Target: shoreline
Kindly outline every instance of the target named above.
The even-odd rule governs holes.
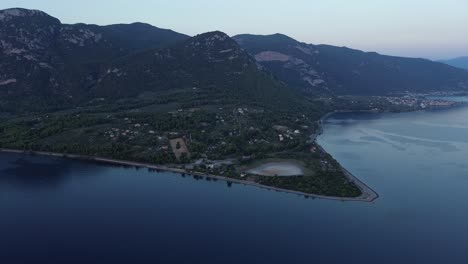
[[[360,198],[368,202],[372,202],[376,200],[380,197],[378,193],[345,168],[340,164],[338,164],[346,177],[360,189],[361,193]],[[356,111],[342,110],[336,110],[338,111],[329,112],[322,116],[317,122],[318,125],[317,132],[311,136],[311,141],[316,144],[320,151],[326,154],[330,154],[317,142],[317,138],[323,133],[323,122],[332,115],[336,113],[351,112],[368,112],[377,113],[377,112],[369,110]]]
[[[359,197],[340,197],[306,193],[305,192],[290,190],[264,185],[250,181],[231,178],[223,176],[200,173],[190,172],[183,169],[172,168],[160,165],[112,159],[106,158],[81,155],[50,152],[21,150],[0,148],[0,152],[17,154],[46,156],[53,157],[70,159],[93,162],[100,162],[112,165],[120,165],[133,167],[144,168],[193,176],[206,177],[239,184],[256,187],[262,189],[278,192],[298,195],[311,198],[315,198],[325,200],[329,200],[347,202],[372,202],[378,198],[378,194],[371,189],[348,171],[342,168],[346,176],[361,189],[362,193]]]
[[[380,197],[379,194],[340,164],[338,163],[344,175],[348,180],[356,185],[361,191],[361,195],[357,197],[347,197],[329,196],[298,191],[291,190],[260,184],[253,181],[231,178],[223,176],[189,171],[185,169],[174,168],[163,165],[159,165],[153,164],[113,159],[101,157],[62,153],[39,151],[24,150],[0,148],[0,152],[21,154],[26,155],[37,155],[72,159],[91,162],[98,162],[107,164],[133,167],[140,168],[146,168],[150,170],[162,171],[197,177],[203,177],[221,180],[230,183],[235,183],[272,191],[299,195],[308,198],[340,201],[367,202],[371,203]],[[339,113],[347,113],[351,112],[362,113],[383,113],[391,111],[365,110],[334,110],[323,115],[317,122],[317,129],[315,133],[309,136],[308,143],[314,143],[322,153],[331,155],[316,141],[319,135],[323,134],[323,125],[324,121],[334,114]],[[451,108],[462,105],[468,105],[468,102],[455,102],[455,104],[447,107],[435,107],[431,108],[406,111],[405,112],[423,111],[444,108]]]
[[[323,134],[323,125],[324,121],[334,114],[341,113],[391,113],[388,111],[362,110],[336,110],[327,113],[322,116],[317,122],[317,132],[310,136],[310,141],[316,144],[320,151],[330,155],[317,141],[318,137]],[[360,189],[362,193],[360,197],[364,199],[369,202],[373,202],[380,197],[379,194],[349,171],[340,164],[338,164],[347,178],[352,182]],[[453,108],[459,106],[464,106],[468,105],[468,102],[455,102],[455,104],[451,106],[445,107],[438,107],[425,109],[421,109],[407,112],[414,112],[432,110],[437,110],[442,109]]]
[[[256,187],[262,189],[284,193],[295,194],[301,196],[326,200],[360,202],[373,202],[379,198],[379,194],[340,164],[339,165],[345,176],[348,180],[356,185],[361,190],[361,195],[357,197],[345,197],[329,196],[302,192],[264,185],[251,181],[238,179],[217,175],[203,173],[191,172],[184,169],[173,168],[162,165],[160,165],[113,159],[100,157],[72,154],[38,151],[23,150],[0,148],[0,152],[31,155],[50,156],[50,157],[65,158],[85,161],[105,163],[111,165],[119,165],[149,169],[187,175],[191,176],[206,177],[239,184]],[[332,115],[338,113],[347,113],[351,112],[362,113],[382,113],[386,111],[364,110],[336,110],[324,114],[317,122],[318,125],[317,132],[310,136],[310,143],[315,143],[322,153],[330,154],[317,142],[317,138],[323,133],[323,122]]]

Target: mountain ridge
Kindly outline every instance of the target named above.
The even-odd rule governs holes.
[[[41,11],[18,8],[0,10],[0,20],[4,22],[0,24],[0,66],[3,70],[0,74],[0,100],[5,104],[9,104],[11,108],[15,107],[15,101],[23,102],[25,106],[32,103],[40,104],[45,100],[48,105],[66,105],[82,94],[96,83],[97,77],[106,65],[114,60],[145,49],[163,47],[188,38],[186,35],[140,23],[101,26],[84,24],[62,24],[59,19],[53,17]],[[146,33],[134,38],[134,32],[142,32]]]
[[[316,45],[303,43],[281,34],[265,35],[258,35],[245,34],[232,37],[256,59],[260,64],[290,86],[306,94],[317,95],[323,94],[346,95],[384,95],[411,92],[431,92],[439,90],[468,90],[468,73],[455,68],[425,59],[381,55],[375,52],[366,52],[345,47],[338,47],[324,44]]]
[[[292,102],[293,94],[303,94],[308,96],[325,95],[382,95],[468,89],[468,72],[446,65],[425,60],[388,56],[342,47],[306,44],[281,33],[263,36],[248,34],[231,37],[220,31],[209,32],[192,37],[166,29],[162,29],[140,22],[102,26],[81,23],[75,24],[62,24],[60,20],[41,11],[15,8],[0,11],[0,36],[0,66],[3,70],[0,74],[0,100],[6,108],[13,109],[20,105],[26,108],[32,105],[67,107],[98,97],[135,97],[143,93],[166,92],[170,89],[187,91],[185,97],[194,94],[183,89],[202,88],[224,98],[247,98],[252,101],[263,102],[270,101],[279,106],[282,94],[284,101]]]
[[[122,96],[134,96],[146,92],[162,92],[176,90],[185,90],[187,94],[193,94],[194,100],[201,95],[217,100],[221,99],[227,102],[237,102],[266,103],[281,105],[283,101],[293,100],[293,94],[281,84],[258,69],[255,60],[242,50],[238,44],[225,33],[218,31],[214,31],[197,35],[185,41],[177,43],[167,48],[149,50],[131,56],[113,66],[109,73],[115,73],[103,77],[93,91],[99,96],[108,96],[112,97],[112,93]],[[128,91],[129,85],[134,90]]]
[[[168,30],[163,30],[144,23],[122,24],[103,26],[82,23],[70,25],[64,24],[48,15],[34,11],[0,11],[9,21],[0,26],[0,36],[3,41],[0,46],[0,66],[6,70],[0,74],[0,100],[7,109],[38,107],[68,107],[101,97],[116,100],[138,96],[150,93],[155,99],[162,94],[180,92],[176,97],[187,98],[194,95],[193,100],[199,103],[206,103],[210,100],[220,100],[239,103],[243,100],[250,103],[265,105],[267,101],[278,106],[288,104],[297,99],[289,89],[257,67],[256,61],[225,33],[218,31],[210,32],[191,37]],[[35,23],[38,18],[43,23]],[[32,43],[40,44],[26,47]],[[10,19],[10,12],[15,16]]]
[[[454,59],[443,60],[437,61],[439,62],[450,65],[451,66],[463,69],[468,70],[468,56],[460,56],[462,57],[452,58]]]

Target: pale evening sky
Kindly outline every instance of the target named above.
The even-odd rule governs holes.
[[[176,0],[0,0],[0,9],[19,7],[42,10],[59,19],[64,23],[75,23],[80,22],[103,25],[116,23],[145,22],[158,27],[167,28],[190,35],[194,35],[213,30],[220,30],[232,35],[243,33],[262,34],[283,33],[303,42],[344,46],[391,55],[440,59],[468,55],[468,1],[462,0],[296,0]]]

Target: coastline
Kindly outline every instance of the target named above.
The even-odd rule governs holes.
[[[144,168],[193,176],[206,177],[239,184],[256,187],[267,190],[298,195],[301,196],[326,200],[357,202],[372,202],[378,198],[378,194],[371,189],[348,171],[342,168],[346,176],[358,186],[363,193],[358,197],[341,197],[320,195],[285,189],[263,185],[250,181],[231,178],[223,176],[202,173],[190,172],[182,169],[172,168],[164,166],[151,164],[105,158],[73,154],[56,153],[52,152],[19,150],[0,148],[0,152],[8,153],[45,156],[61,158],[65,158],[86,161],[100,162],[112,165],[120,165],[133,167]]]
[[[253,181],[226,177],[224,176],[195,172],[185,169],[175,168],[164,165],[159,165],[147,163],[143,163],[124,160],[119,160],[94,156],[90,156],[75,154],[60,153],[40,151],[23,150],[15,149],[0,148],[0,152],[4,152],[31,155],[38,155],[73,159],[94,162],[106,163],[110,165],[117,165],[133,167],[146,168],[150,170],[163,171],[192,176],[197,177],[205,177],[213,179],[218,179],[230,183],[234,183],[251,186],[272,191],[294,194],[308,198],[314,198],[326,200],[346,201],[367,202],[373,202],[379,198],[379,194],[340,164],[338,164],[346,178],[360,189],[361,195],[357,197],[346,197],[330,196],[291,190],[260,184]],[[361,113],[383,113],[392,111],[372,110],[344,110],[336,110],[325,113],[317,122],[316,132],[309,136],[308,144],[314,143],[322,153],[330,154],[317,142],[317,138],[323,133],[323,125],[324,121],[334,114],[339,113],[348,113],[352,112]],[[445,108],[452,108],[458,106],[468,105],[468,102],[452,102],[455,104],[445,107],[429,107],[425,109],[417,109],[402,112],[424,111]]]
[[[359,188],[361,192],[360,198],[367,202],[372,202],[379,198],[379,194],[366,184],[345,168],[340,164],[339,165],[345,176]],[[323,122],[332,115],[336,113],[351,112],[370,112],[374,113],[375,111],[368,110],[358,111],[340,110],[336,110],[338,111],[329,112],[322,116],[317,122],[318,125],[317,132],[311,136],[311,140],[316,144],[320,151],[324,153],[329,154],[317,141],[318,136],[320,136],[323,132]]]
[[[316,141],[317,137],[323,133],[323,128],[322,126],[324,121],[330,117],[332,115],[338,113],[384,113],[384,111],[366,110],[336,110],[334,111],[328,112],[322,116],[319,120],[316,121],[318,126],[317,125],[317,129],[316,133],[312,134],[310,137],[310,143],[317,143]]]
[[[33,155],[37,155],[72,159],[86,161],[90,161],[106,163],[110,165],[121,165],[125,166],[136,167],[187,175],[192,176],[205,177],[259,188],[267,190],[298,195],[313,198],[325,200],[361,202],[373,202],[379,198],[379,194],[340,164],[341,169],[348,180],[356,185],[361,190],[361,195],[357,197],[346,197],[328,196],[291,190],[264,185],[251,181],[238,179],[217,175],[202,173],[188,171],[184,169],[173,168],[162,165],[159,165],[129,161],[112,159],[100,157],[61,153],[38,151],[21,150],[0,148],[0,152]],[[310,143],[315,143],[322,153],[330,154],[317,142],[317,137],[323,133],[323,122],[332,115],[338,113],[348,113],[352,112],[371,113],[381,113],[386,111],[364,110],[336,110],[324,114],[317,122],[318,125],[317,132],[310,136]]]
[[[317,122],[318,127],[316,132],[310,136],[310,141],[316,144],[320,151],[324,153],[329,154],[317,141],[318,136],[323,135],[323,125],[324,121],[334,114],[339,113],[388,113],[388,111],[362,110],[336,110],[327,113],[322,116]],[[347,178],[352,182],[360,189],[362,193],[360,197],[361,198],[368,202],[372,202],[379,198],[379,194],[340,164],[340,167],[344,173]],[[454,105],[446,107],[439,107],[409,111],[407,112],[414,112],[431,110],[438,109],[442,109],[451,108],[459,106],[464,106],[468,105],[468,102],[456,102]]]

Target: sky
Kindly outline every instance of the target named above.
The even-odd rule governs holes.
[[[42,10],[59,19],[64,23],[83,23],[103,25],[119,23],[144,22],[163,28],[167,28],[190,35],[194,35],[209,31],[220,30],[232,36],[240,33],[263,34],[282,33],[306,43],[342,46],[391,55],[437,59],[443,59],[468,55],[468,0],[286,0],[136,0],[0,0],[0,9],[19,7]]]

